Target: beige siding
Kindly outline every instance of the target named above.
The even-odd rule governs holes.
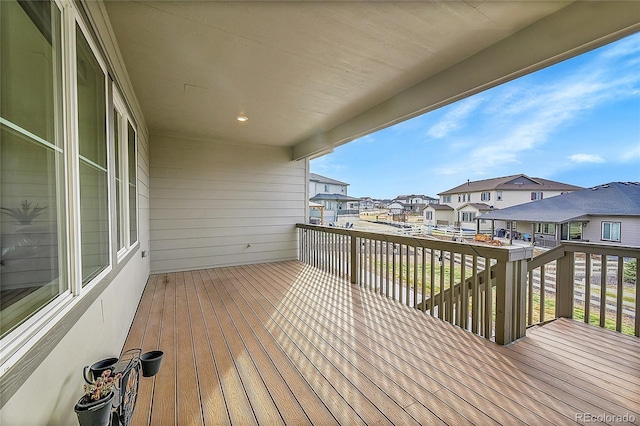
[[[306,186],[306,161],[291,162],[289,149],[259,146],[235,146],[221,142],[197,140],[161,135],[151,135],[151,191],[150,196],[151,232],[151,269],[155,272],[162,272],[220,266],[266,262],[297,258],[297,239],[294,224],[305,220]]]
[[[608,244],[640,247],[640,217],[601,216],[596,217],[590,217],[586,227],[584,229],[583,238],[589,241],[604,244]],[[621,242],[605,241],[601,239],[602,233],[602,222],[620,222],[620,232]]]

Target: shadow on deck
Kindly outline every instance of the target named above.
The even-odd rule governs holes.
[[[177,424],[291,424],[403,424],[563,424],[586,421],[586,416],[607,416],[609,424],[614,418],[640,422],[640,340],[563,318],[528,331],[528,336],[506,348],[355,285],[297,261],[154,275],[150,277],[124,349],[141,346],[145,351],[159,348],[165,352],[162,369],[154,379],[142,379],[133,425]]]

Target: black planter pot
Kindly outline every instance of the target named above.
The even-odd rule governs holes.
[[[143,377],[151,377],[157,374],[159,370],[163,356],[163,352],[158,350],[159,351],[152,351],[144,353],[140,355],[140,359],[142,367],[142,373]]]
[[[114,392],[111,392],[109,395],[97,401],[83,402],[84,397],[79,400],[74,409],[77,415],[80,426],[105,426],[110,424],[112,409],[112,404],[114,396]]]
[[[85,367],[83,374],[84,374],[85,380],[89,383],[101,376],[104,371],[109,370],[113,371],[116,363],[118,362],[118,358],[113,357],[111,358],[107,358],[96,362],[89,367]],[[87,375],[87,371],[91,372],[91,376]]]

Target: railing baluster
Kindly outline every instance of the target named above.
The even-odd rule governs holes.
[[[461,266],[460,287],[461,285],[460,291],[459,316],[458,325],[465,329],[468,329],[468,311],[469,305],[468,290],[468,286],[466,282],[466,255],[462,253],[460,262]]]
[[[491,260],[488,258],[484,258],[484,279],[485,301],[484,316],[483,320],[484,326],[484,337],[490,339],[492,334],[492,329],[493,299],[493,295],[491,277]]]
[[[422,288],[422,309],[423,313],[426,312],[426,253],[424,252],[427,250],[423,247],[421,247],[421,256],[422,254],[421,260],[422,274],[421,272]]]
[[[418,268],[418,253],[418,248],[414,246],[413,249],[413,306],[415,309],[418,305]]]
[[[439,256],[440,271],[439,288],[439,293],[438,314],[438,318],[444,320],[445,316],[445,307],[444,294],[445,272],[445,265],[444,252],[440,249]]]
[[[395,284],[394,286],[394,300],[402,302],[402,296],[403,274],[403,246],[401,243],[398,248],[398,277],[399,275],[397,287]],[[397,289],[397,298],[395,298]]]
[[[533,270],[530,270],[528,277],[528,291],[527,296],[528,294],[527,307],[527,325],[533,324]]]
[[[454,324],[454,317],[455,295],[455,257],[453,252],[449,252],[449,293],[447,315],[447,321]]]
[[[431,316],[435,316],[434,302],[435,298],[435,251],[432,247],[430,250],[430,305],[429,307]]]
[[[546,265],[542,265],[540,273],[540,278],[539,291],[540,295],[539,299],[540,301],[539,312],[540,310],[539,317],[539,322],[545,322],[545,298],[546,276],[545,278],[546,270]]]
[[[584,322],[588,324],[590,323],[590,317],[591,295],[591,256],[589,253],[585,253],[585,282],[584,305]]]
[[[601,255],[601,273],[600,296],[600,322],[599,320],[600,327],[605,327],[606,319],[606,302],[607,280],[607,255]]]
[[[479,278],[478,259],[478,255],[473,255],[472,264],[473,273],[472,290],[472,332],[477,334],[479,330],[479,289]]]
[[[406,305],[410,307],[410,283],[411,269],[410,254],[411,248],[408,244],[406,247],[406,293],[405,297]]]
[[[389,255],[389,242],[385,242],[386,249],[385,270],[385,292],[387,299],[390,295],[390,291],[389,270],[390,266]]]
[[[392,298],[392,299],[396,301],[396,284],[395,286],[396,278],[396,254],[397,246],[394,242],[392,249],[393,258],[392,261],[392,274],[391,279],[392,281],[388,284],[392,286],[391,292]]]
[[[386,262],[386,242],[385,242],[381,240],[380,243],[380,259],[378,272],[380,285],[379,288],[379,293],[382,295],[384,291],[384,280],[383,267]],[[384,251],[383,252],[383,247],[385,247]]]
[[[623,263],[624,261],[622,257],[618,257],[617,268],[617,289],[616,300],[616,331],[621,332],[622,330],[623,304]]]

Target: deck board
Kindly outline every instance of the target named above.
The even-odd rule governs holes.
[[[528,336],[505,348],[303,263],[291,261],[154,275],[149,279],[124,349],[141,346],[144,351],[160,348],[165,354],[161,370],[154,379],[143,379],[133,424],[268,424],[347,424],[574,424],[577,413],[632,415],[640,422],[640,340],[563,318],[528,332]]]

